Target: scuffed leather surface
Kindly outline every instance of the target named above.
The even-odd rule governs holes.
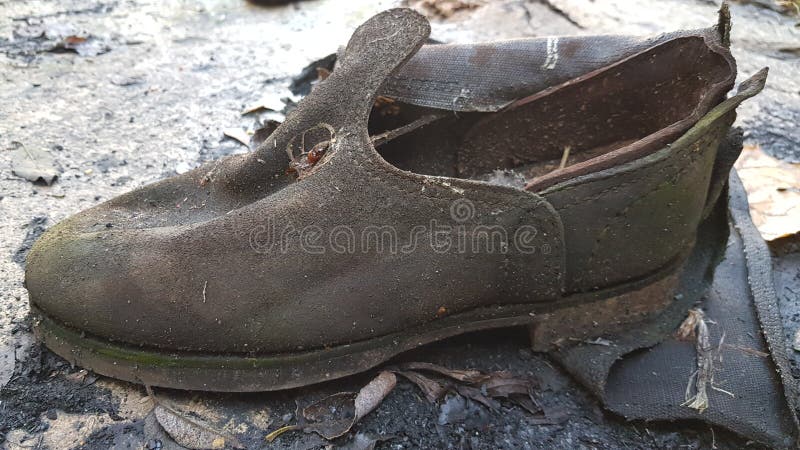
[[[402,171],[386,163],[371,145],[366,124],[375,97],[385,80],[417,51],[430,31],[426,20],[409,10],[390,10],[371,19],[356,31],[334,73],[313,91],[256,152],[222,160],[126,194],[68,219],[47,232],[29,253],[26,280],[32,303],[52,318],[103,338],[168,349],[225,352],[286,352],[346,343],[395,332],[449,314],[490,305],[556,301],[567,291],[638,277],[679,252],[679,247],[692,240],[704,203],[716,146],[731,116],[720,115],[693,135],[642,159],[571,180],[540,194],[468,180],[427,176]],[[531,244],[539,251],[524,254],[511,247],[507,253],[436,252],[424,238],[414,253],[354,252],[318,254],[303,248],[299,234],[279,240],[287,249],[276,252],[262,230],[350,227],[357,235],[366,227],[395,226],[399,236],[407,239],[414,226],[435,222],[452,226],[502,226],[510,235],[525,225],[538,230]],[[333,136],[316,131],[308,135],[308,145],[333,137],[332,147],[310,173],[298,180],[286,173],[289,159],[285,150],[305,132],[322,124],[335,131]],[[473,210],[467,222],[455,221],[451,206],[466,199]],[[665,222],[674,234],[669,242],[649,247]]]
[[[737,94],[718,105],[675,142],[653,154],[623,165],[573,179],[545,190],[541,193],[556,209],[563,220],[567,245],[567,292],[587,291],[633,279],[661,267],[693,243],[695,232],[705,212],[717,149],[725,137],[735,117],[735,108],[743,101],[761,91],[767,72],[763,70],[741,84]],[[725,161],[731,160],[731,154],[725,154]]]
[[[552,207],[537,194],[470,181],[426,177],[398,170],[384,162],[371,146],[365,122],[380,82],[421,44],[429,31],[423,18],[407,10],[392,10],[378,16],[357,30],[347,49],[354,57],[343,61],[334,74],[314,91],[258,151],[244,157],[234,157],[142,189],[99,206],[59,224],[43,236],[29,256],[26,278],[33,303],[51,316],[96,335],[122,341],[156,347],[204,351],[277,352],[344,343],[382,335],[436,318],[441,308],[452,313],[490,304],[554,300],[561,294],[563,278],[562,224]],[[443,225],[501,225],[510,233],[524,224],[538,228],[534,246],[547,252],[480,254],[434,251],[428,241],[420,240],[417,251],[405,254],[366,252],[316,254],[302,250],[297,236],[286,240],[287,252],[269,251],[265,241],[252,242],[254,230],[317,227],[325,231],[341,225],[350,227],[357,236],[364,227],[394,226],[404,238],[415,225],[427,225],[432,219]],[[292,137],[323,121],[336,129],[336,143],[310,176],[297,181],[284,173],[288,159],[282,150]],[[468,224],[454,221],[449,208],[458,199],[468,199],[475,211]],[[186,208],[176,212],[175,204],[186,198]]]

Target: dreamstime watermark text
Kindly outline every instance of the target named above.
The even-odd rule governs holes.
[[[501,225],[474,224],[475,212],[474,204],[466,199],[459,199],[451,203],[449,210],[451,220],[446,222],[433,219],[424,224],[398,226],[390,225],[339,225],[326,229],[316,225],[309,225],[299,228],[289,224],[278,226],[269,217],[265,224],[254,227],[249,234],[250,248],[259,253],[285,253],[301,252],[312,254],[324,254],[328,253],[343,254],[369,253],[388,254],[409,254],[428,248],[437,253],[505,254],[511,252],[525,254],[550,254],[551,248],[539,238],[539,230],[533,225],[520,225],[511,230]]]

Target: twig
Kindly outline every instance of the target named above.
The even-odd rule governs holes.
[[[566,146],[564,149],[559,167],[559,169],[562,169],[566,167],[568,160],[570,154],[571,148],[570,146]]]

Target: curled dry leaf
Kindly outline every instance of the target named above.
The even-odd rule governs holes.
[[[356,421],[355,410],[355,399],[358,393],[352,392],[342,392],[327,397],[306,407],[303,411],[303,416],[308,422],[302,429],[307,432],[314,432],[327,439],[334,439],[343,435],[349,431]]]
[[[456,380],[472,384],[481,383],[489,379],[491,377],[477,370],[461,370],[451,369],[431,363],[421,362],[412,362],[401,365],[402,370],[421,370],[434,372]]]
[[[395,388],[397,381],[395,374],[387,371],[383,371],[365,387],[360,390],[355,400],[355,410],[356,422],[376,408],[391,391]]]
[[[448,393],[454,393],[483,405],[491,409],[498,409],[500,404],[495,398],[507,398],[533,414],[539,414],[543,410],[533,397],[533,391],[536,383],[532,378],[516,376],[508,372],[495,372],[487,374],[476,370],[456,370],[429,363],[419,362],[402,364],[395,372],[401,375],[419,387],[430,402],[435,402],[441,399]],[[422,374],[420,371],[432,372],[450,379],[434,379]],[[451,398],[450,402],[456,401]]]
[[[800,164],[791,164],[772,157],[765,153],[758,145],[753,146],[745,146],[735,166],[746,190],[752,218],[754,223],[763,237],[768,241],[795,233],[800,231]]]
[[[250,143],[250,137],[246,131],[239,128],[228,128],[223,130],[223,134],[228,137],[237,141],[244,145],[249,147]]]
[[[249,106],[244,109],[241,114],[244,115],[250,114],[262,111],[269,111],[280,112],[284,110],[286,106],[282,99],[282,96],[280,92],[274,92],[270,93],[265,93],[256,103]]]
[[[239,449],[245,448],[236,438],[220,431],[214,430],[212,426],[198,419],[188,417],[173,409],[157,403],[153,411],[158,422],[175,442],[184,447],[192,449],[219,449],[227,446]]]
[[[221,431],[216,430],[213,426],[199,419],[186,416],[177,410],[163,403],[153,394],[152,390],[148,386],[147,390],[155,405],[153,412],[158,423],[164,430],[177,444],[190,449],[218,449],[228,447],[239,449],[245,448],[235,437]]]
[[[60,170],[56,168],[55,162],[50,153],[45,150],[34,148],[27,148],[21,144],[17,144],[17,148],[11,152],[12,170],[13,174],[32,182],[37,183],[43,183],[50,186],[60,174]]]
[[[479,388],[462,385],[456,385],[455,388],[458,393],[462,396],[480,403],[493,410],[497,410],[500,406],[499,402],[484,394]]]
[[[415,371],[407,370],[409,371],[399,371],[395,372],[406,378],[421,389],[428,401],[432,403],[440,399],[448,392],[449,388]]]
[[[489,379],[482,386],[490,397],[508,397],[514,394],[521,394],[526,395],[533,389],[534,385],[533,380],[527,378],[515,376],[508,372],[494,372],[489,375]]]
[[[355,423],[377,407],[396,385],[396,378],[395,373],[384,371],[358,392],[345,392],[334,394],[306,407],[303,411],[303,416],[307,422],[302,429],[307,432],[314,432],[327,439],[334,439],[343,435],[349,431]]]

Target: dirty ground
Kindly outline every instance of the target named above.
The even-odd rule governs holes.
[[[83,372],[36,345],[31,337],[26,293],[22,285],[25,256],[33,241],[49,226],[78,211],[149,182],[189,170],[203,162],[247,150],[235,137],[278,115],[272,111],[295,99],[287,87],[306,64],[336,51],[358,24],[378,11],[400,4],[394,1],[304,1],[285,6],[261,7],[239,0],[153,2],[127,1],[0,2],[0,213],[0,387],[0,441],[6,448],[137,448],[169,444],[167,439],[157,440],[146,417],[153,407],[143,388]],[[391,395],[337,444],[342,445],[376,441],[379,448],[447,447],[464,448],[742,448],[749,441],[701,423],[627,423],[604,410],[549,359],[530,352],[525,331],[510,329],[461,337],[403,354],[403,361],[426,361],[453,367],[528,374],[538,381],[538,400],[552,420],[542,422],[517,405],[504,402],[496,412],[454,396],[432,405],[415,386],[401,379]],[[411,1],[432,17],[434,40],[460,42],[552,34],[625,33],[641,34],[708,26],[715,18],[718,2],[701,0],[511,1],[453,2],[473,5],[439,10]],[[770,81],[765,92],[741,108],[738,123],[745,128],[747,141],[783,162],[800,162],[800,30],[797,17],[766,1],[733,3],[733,53],[738,58],[740,75],[750,75],[762,66],[770,66]],[[238,437],[247,448],[266,447],[265,434],[295,420],[296,410],[334,392],[359,390],[377,371],[320,386],[280,393],[246,395],[155,392],[181,403],[190,414]],[[799,266],[785,258],[778,261],[781,284],[778,291],[790,343],[800,322]],[[13,155],[23,149],[50,155],[37,160],[32,181],[12,175]],[[296,432],[280,435],[271,448],[312,448],[327,445],[315,435]],[[800,377],[799,358],[794,357],[793,374]]]

